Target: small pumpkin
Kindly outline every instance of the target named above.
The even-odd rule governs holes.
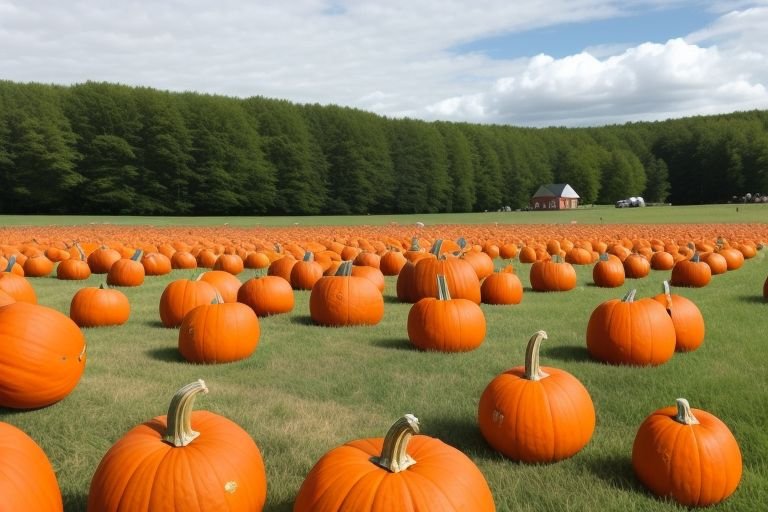
[[[522,284],[519,278],[515,273],[512,265],[508,265],[486,277],[481,284],[481,299],[483,303],[497,305],[511,305],[518,304],[522,301],[523,295],[523,289]]]
[[[694,302],[684,297],[677,294],[672,294],[668,282],[664,280],[663,285],[663,293],[654,296],[653,299],[664,305],[673,322],[676,336],[676,344],[675,349],[680,352],[696,350],[702,343],[705,336],[705,326],[703,317],[699,309]]]
[[[179,389],[172,399],[166,416],[159,416],[128,431],[104,455],[91,480],[87,508],[88,512],[114,512],[129,510],[133,512],[168,511],[201,512],[224,510],[235,512],[262,511],[266,498],[267,481],[263,460],[259,448],[247,432],[231,420],[208,411],[192,411],[196,394],[209,392],[203,380],[199,380]]]
[[[434,350],[446,352],[463,352],[473,350],[481,345],[486,335],[486,322],[482,308],[471,300],[460,298],[451,298],[448,282],[445,276],[439,274],[436,278],[437,297],[425,297],[414,304],[409,311],[407,322],[407,331],[410,342],[419,349],[426,350]]]
[[[479,305],[481,301],[480,284],[477,273],[470,263],[459,257],[454,256],[443,251],[443,240],[436,240],[430,252],[434,257],[420,259],[416,264],[413,276],[413,297],[416,301],[423,298],[433,298],[437,296],[437,275],[443,275],[449,283],[452,295],[456,298],[467,299]]]
[[[213,270],[225,271],[233,275],[239,275],[244,269],[244,261],[238,254],[226,254],[226,253],[218,256],[213,266]]]
[[[173,269],[194,269],[198,267],[197,260],[194,255],[187,251],[182,250],[178,250],[171,255],[171,265]]]
[[[632,452],[632,466],[637,477],[649,490],[658,496],[671,498],[683,505],[704,507],[718,503],[729,497],[738,487],[742,473],[742,457],[738,443],[730,430],[719,418],[705,411],[691,408],[687,400],[678,397],[675,406],[659,409],[647,417],[640,426],[634,440]]]
[[[33,287],[29,281],[24,277],[6,269],[6,271],[0,273],[0,289],[15,299],[15,301],[37,304],[37,297]],[[10,256],[8,268],[12,267],[15,262],[15,256]]]
[[[289,282],[294,290],[311,290],[314,285],[323,275],[323,269],[321,265],[314,260],[314,253],[310,251],[306,251],[301,261],[296,262],[291,269]]]
[[[420,434],[419,420],[413,415],[407,414],[395,422],[384,437],[354,440],[328,451],[312,468],[301,485],[293,507],[294,512],[313,512],[322,511],[353,512],[432,511],[449,512],[460,511],[495,512],[494,500],[485,478],[475,464],[463,453],[435,438]]]
[[[653,253],[650,260],[650,265],[653,270],[668,270],[672,269],[675,263],[674,257],[671,253],[662,250]]]
[[[611,288],[618,287],[624,284],[625,280],[625,272],[623,263],[617,256],[604,252],[599,257],[593,268],[593,280],[596,286],[600,287]]]
[[[122,258],[122,254],[118,251],[105,246],[101,246],[90,253],[87,257],[87,262],[93,274],[106,274],[114,263]]]
[[[290,279],[292,268],[298,261],[291,255],[285,255],[273,261],[272,261],[267,270],[267,274],[281,277],[290,283]]]
[[[27,258],[23,265],[25,277],[44,277],[50,275],[54,267],[54,262],[49,259],[43,254],[39,254]]]
[[[76,247],[80,258],[73,257],[64,260],[59,263],[56,269],[57,278],[61,280],[84,280],[89,278],[92,272],[87,262],[85,254],[78,244]]]
[[[276,314],[287,313],[293,310],[295,301],[294,292],[290,284],[283,279],[277,276],[264,276],[259,278],[252,278],[243,283],[238,290],[237,301],[248,305],[260,317]]]
[[[144,254],[141,259],[141,263],[145,271],[145,275],[150,276],[159,276],[169,274],[172,270],[172,263],[169,257],[159,252],[150,252]]]
[[[573,456],[585,446],[591,438],[595,427],[595,410],[589,393],[579,380],[564,370],[540,366],[539,350],[542,340],[547,339],[546,331],[537,331],[530,339],[527,345],[524,366],[518,366],[501,373],[490,382],[481,395],[478,412],[478,422],[482,435],[493,448],[513,460],[534,463],[554,462]]]
[[[121,325],[128,321],[130,314],[130,304],[128,298],[119,290],[106,287],[102,284],[98,287],[89,287],[78,290],[71,300],[69,317],[80,327],[92,327]]]
[[[625,258],[623,262],[625,277],[635,279],[647,277],[650,272],[650,262],[643,256],[637,253],[632,253]]]
[[[379,268],[385,276],[393,276],[398,275],[403,267],[408,261],[402,252],[397,250],[389,250],[381,256]]]
[[[62,497],[54,470],[43,449],[25,432],[8,423],[0,422],[0,475],[0,494],[2,501],[2,510],[13,511],[58,512],[63,511]]]
[[[140,261],[142,253],[142,249],[137,249],[131,258],[122,258],[114,262],[110,267],[107,273],[107,283],[112,286],[134,287],[143,284],[145,276],[145,270]]]
[[[600,304],[592,313],[588,322],[586,338],[588,351],[594,359],[611,364],[643,365],[659,365],[669,360],[675,352],[675,331],[673,322],[663,305],[649,297],[635,301],[636,290],[632,289],[621,299],[611,299]]]

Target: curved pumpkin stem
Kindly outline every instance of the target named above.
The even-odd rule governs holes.
[[[635,296],[637,291],[636,289],[632,289],[627,292],[627,294],[622,298],[622,302],[626,302],[630,303],[634,302]]]
[[[314,253],[310,251],[306,251],[308,252],[305,252],[303,257],[303,261],[308,262],[314,261]]]
[[[74,245],[77,250],[79,254],[81,262],[86,260],[86,256],[84,251],[80,245],[79,242],[75,242],[75,244]]]
[[[540,365],[540,356],[539,352],[541,343],[544,339],[548,339],[547,333],[543,330],[539,330],[530,338],[527,346],[525,360],[525,379],[530,380],[537,381],[550,376],[541,370]]]
[[[16,257],[15,255],[11,255],[8,259],[8,263],[5,272],[11,272],[16,262]]]
[[[411,414],[407,414],[395,422],[390,428],[385,437],[381,454],[379,457],[372,457],[371,461],[377,465],[393,473],[402,471],[416,463],[414,459],[407,454],[407,446],[411,436],[419,433],[419,423],[418,418]]]
[[[141,250],[143,249],[136,249],[134,253],[131,258],[131,260],[135,261],[139,261],[143,251]]]
[[[194,401],[199,392],[207,393],[208,389],[205,383],[201,378],[196,381],[188,384],[177,391],[173,397],[170,404],[167,416],[167,427],[164,437],[164,441],[176,447],[182,447],[187,445],[199,436],[199,432],[193,431],[191,427],[191,417]]]
[[[682,398],[676,399],[677,410],[677,414],[674,419],[678,422],[687,425],[693,425],[700,424],[699,420],[694,416],[691,410],[689,403],[686,399]]]
[[[347,276],[351,276],[353,261],[351,260],[344,260],[339,266],[337,270],[334,275],[343,277]]]
[[[440,273],[437,277],[437,281],[438,299],[441,300],[451,300],[451,298],[447,281],[446,276]]]
[[[420,249],[418,237],[413,237],[411,241],[410,249],[408,250],[415,251],[419,251]]]
[[[666,302],[666,306],[667,312],[671,314],[672,304],[672,299],[670,287],[669,283],[667,280],[663,281],[663,292],[665,296]]]
[[[430,251],[431,254],[435,255],[436,258],[440,259],[441,255],[441,250],[443,242],[443,239],[439,239],[434,242],[434,243]]]

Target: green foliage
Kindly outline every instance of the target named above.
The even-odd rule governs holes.
[[[272,215],[367,214],[494,211],[505,205],[517,209],[527,206],[532,193],[546,183],[569,183],[581,197],[581,204],[611,204],[620,198],[643,195],[649,203],[670,201],[676,204],[721,203],[740,199],[747,193],[768,193],[768,112],[761,111],[594,128],[527,128],[389,119],[355,109],[336,106],[302,105],[259,97],[240,99],[191,93],[176,93],[92,81],[68,87],[0,82],[0,213],[53,213],[159,215]]]

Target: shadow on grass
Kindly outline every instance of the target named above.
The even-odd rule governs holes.
[[[151,320],[144,320],[143,325],[154,328],[163,328],[163,329],[167,328],[162,322],[162,321],[155,319]]]
[[[86,511],[87,508],[88,494],[81,491],[62,491],[62,499],[64,507],[64,510],[73,512],[80,511]]]
[[[265,505],[263,511],[266,512],[292,512],[295,499],[286,499],[281,501],[274,503],[268,501]]]
[[[420,419],[421,432],[426,435],[434,437],[471,456],[486,459],[498,459],[499,455],[487,443],[480,432],[476,419],[472,418],[428,418]]]
[[[567,345],[563,346],[543,346],[540,350],[541,356],[568,362],[586,362],[591,360],[587,348],[582,346],[576,346]]]
[[[156,360],[166,362],[187,362],[181,355],[177,347],[173,347],[166,347],[151,349],[145,352],[148,356]]]
[[[764,298],[760,295],[743,295],[738,297],[741,302],[752,303],[768,304],[768,300]]]
[[[385,295],[384,294],[383,299],[385,303],[396,304],[405,304],[405,303],[401,301],[395,296],[389,295]]]
[[[301,325],[305,325],[310,326],[315,325],[310,315],[298,315],[290,317],[290,322],[294,324]]]
[[[409,350],[414,351],[419,349],[413,346],[407,338],[386,338],[384,339],[377,339],[372,341],[371,344],[378,347],[391,349],[402,350]]]
[[[646,494],[646,491],[636,478],[632,466],[630,457],[621,455],[608,455],[599,454],[588,460],[584,461],[588,470],[599,479],[616,488],[624,490],[634,491],[640,494]]]

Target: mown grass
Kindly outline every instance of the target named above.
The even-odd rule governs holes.
[[[642,208],[618,208],[608,205],[588,205],[574,210],[552,211],[478,212],[472,213],[387,215],[291,216],[195,217],[176,217],[79,215],[60,216],[38,215],[0,215],[0,226],[31,226],[100,224],[168,226],[212,226],[225,224],[236,227],[279,226],[329,226],[411,224],[421,222],[427,225],[448,224],[565,224],[573,223],[594,224],[626,224],[709,223],[742,223],[765,222],[768,217],[768,203],[755,204],[729,204],[682,206],[653,206]]]
[[[744,457],[744,473],[740,487],[730,499],[710,509],[720,511],[756,511],[768,504],[768,388],[766,348],[768,305],[762,299],[762,284],[768,272],[764,249],[740,269],[713,278],[711,284],[701,289],[674,288],[674,292],[692,299],[703,312],[707,328],[706,340],[697,352],[675,355],[670,362],[655,368],[613,367],[589,360],[584,337],[590,313],[601,301],[620,296],[632,285],[640,296],[656,295],[669,272],[653,271],[647,279],[629,280],[621,289],[603,289],[591,285],[591,266],[577,267],[579,287],[566,293],[537,293],[529,290],[528,265],[513,262],[526,289],[522,303],[516,306],[483,306],[489,328],[483,345],[470,353],[446,354],[413,350],[407,341],[406,320],[410,305],[396,302],[394,278],[387,278],[384,320],[374,327],[326,328],[311,325],[307,291],[298,291],[293,313],[261,319],[261,339],[257,352],[247,360],[224,365],[197,366],[182,361],[176,349],[177,330],[163,328],[159,322],[158,299],[168,281],[190,275],[190,271],[176,271],[165,277],[148,277],[142,287],[122,289],[132,304],[131,318],[125,326],[84,330],[88,344],[88,362],[84,376],[72,394],[52,407],[29,411],[0,410],[0,419],[22,428],[41,444],[56,469],[67,511],[84,511],[91,477],[105,451],[130,427],[166,412],[171,394],[184,384],[203,377],[211,391],[197,400],[197,407],[229,417],[250,433],[262,450],[268,474],[268,511],[290,511],[295,495],[310,467],[328,450],[351,439],[382,436],[394,420],[405,412],[419,416],[424,434],[437,437],[468,454],[487,478],[499,511],[684,510],[673,503],[650,495],[635,479],[631,468],[631,447],[638,425],[655,409],[673,404],[677,397],[686,397],[693,407],[708,410],[725,422],[736,436]],[[477,404],[483,389],[498,373],[522,363],[527,339],[539,328],[550,334],[542,349],[542,365],[566,369],[582,381],[592,395],[598,422],[591,442],[573,458],[555,464],[527,465],[510,461],[493,452],[480,435],[476,422]],[[51,277],[31,280],[41,303],[66,313],[76,289],[100,284],[104,276],[93,276],[85,282],[63,282]],[[239,275],[241,282],[258,274],[254,270]]]

